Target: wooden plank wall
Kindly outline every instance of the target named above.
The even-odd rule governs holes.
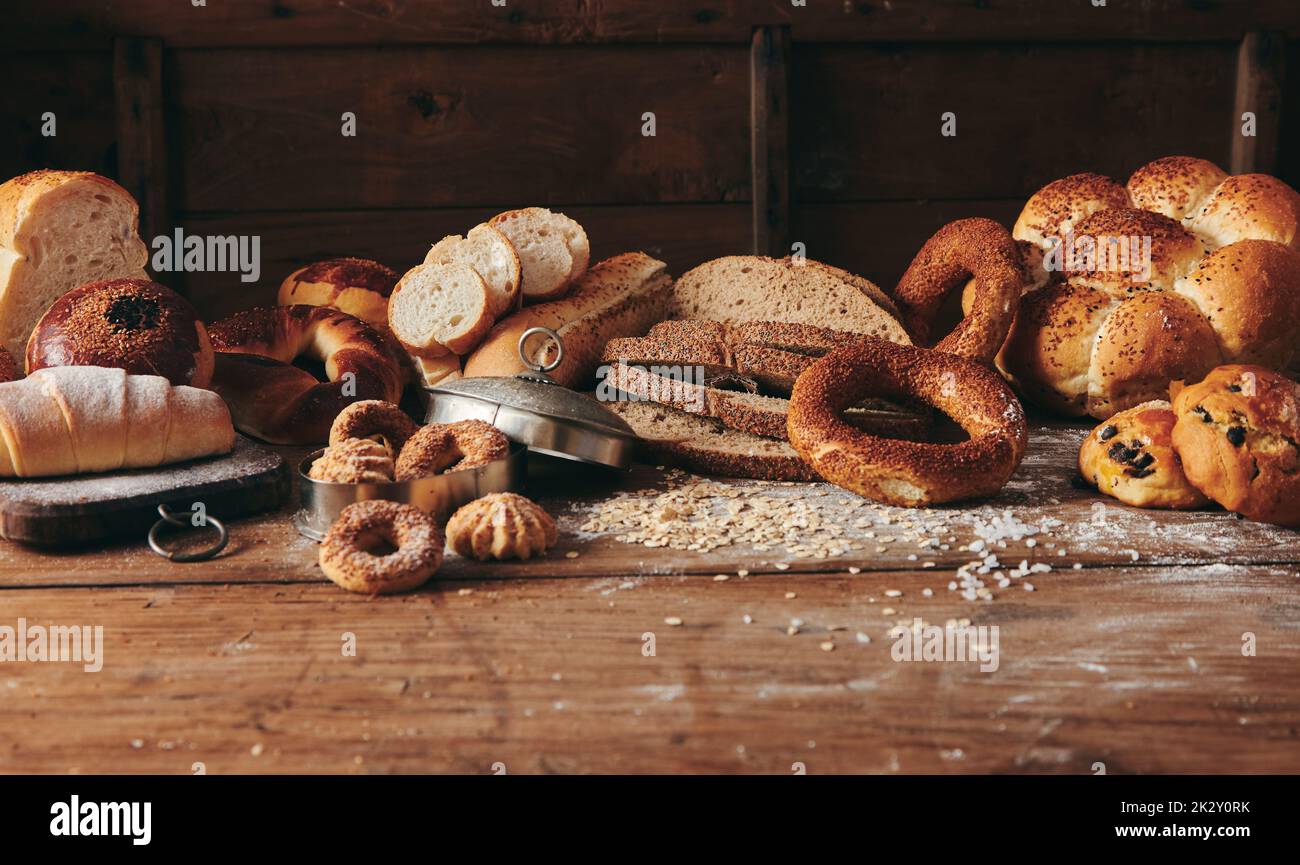
[[[509,206],[536,203],[560,208],[585,222],[598,256],[637,247],[666,258],[676,273],[712,256],[803,243],[808,252],[890,286],[926,237],[950,218],[982,214],[1010,223],[1026,196],[1047,180],[1086,169],[1123,177],[1151,157],[1184,152],[1243,169],[1258,165],[1300,187],[1300,88],[1286,85],[1286,69],[1300,70],[1300,3],[1272,0],[1058,2],[949,0],[885,4],[816,0],[727,0],[650,4],[626,0],[401,0],[170,3],[165,0],[22,0],[15,25],[0,34],[0,75],[16,83],[0,111],[10,135],[0,142],[0,177],[40,167],[86,168],[117,176],[145,203],[147,231],[261,235],[264,268],[256,286],[222,273],[163,275],[213,317],[271,298],[281,276],[305,261],[343,253],[375,257],[401,269],[419,260],[428,244]],[[1256,112],[1259,137],[1244,142],[1238,133],[1243,109]],[[49,110],[59,118],[56,138],[41,136],[41,116]],[[339,134],[345,110],[357,113],[357,136]],[[940,135],[946,111],[956,114],[956,137]],[[654,112],[656,135],[642,135],[645,113]]]

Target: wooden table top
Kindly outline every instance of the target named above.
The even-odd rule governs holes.
[[[369,598],[347,594],[321,577],[314,544],[296,534],[285,511],[233,522],[231,548],[214,562],[174,565],[150,554],[142,542],[58,554],[0,542],[0,625],[103,625],[103,670],[91,673],[74,663],[0,662],[0,771],[56,773],[458,772],[865,773],[1098,772],[1300,772],[1300,535],[1217,512],[1171,513],[1130,509],[1076,485],[1075,456],[1085,428],[1039,424],[1024,465],[998,498],[969,507],[911,511],[872,505],[834,487],[710,479],[704,483],[645,465],[618,477],[595,471],[541,472],[532,491],[559,519],[561,542],[540,561],[483,565],[450,557],[436,580],[411,595]],[[778,519],[789,536],[846,552],[821,558],[731,544],[704,551],[626,542],[592,524],[612,499],[655,538],[660,522],[692,527],[692,538],[709,539],[727,522],[761,528]],[[979,662],[896,662],[894,628],[919,620],[941,626],[953,619],[998,628],[998,667],[982,673]],[[958,568],[973,561],[975,574],[964,586]]]

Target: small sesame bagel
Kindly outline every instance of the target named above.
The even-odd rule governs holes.
[[[329,436],[329,443],[332,447],[347,439],[370,439],[386,446],[394,457],[400,452],[407,441],[420,427],[394,403],[382,400],[361,400],[351,404],[340,412],[332,423]]]
[[[492,425],[480,420],[465,420],[449,424],[430,424],[421,428],[407,440],[396,462],[396,480],[404,481],[433,476],[448,471],[458,471],[477,468],[507,456],[509,452],[509,439]]]
[[[393,457],[385,445],[369,439],[348,438],[330,446],[311,465],[308,475],[311,479],[325,482],[357,484],[362,483],[384,483],[393,481],[394,469]]]
[[[445,541],[443,532],[433,517],[413,506],[385,500],[372,499],[354,503],[345,507],[328,531],[319,551],[319,562],[322,570],[329,579],[348,591],[369,594],[388,594],[412,590],[423,584],[438,570],[443,560]]]
[[[974,279],[972,310],[954,329],[935,346],[937,350],[959,355],[990,365],[1005,341],[1020,302],[1020,298],[1029,281],[1024,269],[1019,248],[1006,229],[991,219],[973,218],[954,221],[943,227],[923,245],[895,289],[894,295],[909,331],[918,345],[928,344],[935,319],[945,299],[951,291]]]
[[[860,495],[892,505],[915,507],[991,495],[1001,490],[1021,461],[1027,445],[1027,429],[1023,409],[999,374],[976,361],[943,352],[901,345],[866,337],[860,344],[840,348],[815,363],[797,379],[789,405],[788,434],[791,445],[824,479]],[[914,397],[946,413],[968,433],[969,439],[953,445],[889,439],[871,435],[842,421],[841,412],[868,397]]]

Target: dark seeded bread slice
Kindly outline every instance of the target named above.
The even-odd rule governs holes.
[[[816,481],[820,479],[785,441],[757,436],[727,428],[716,419],[679,411],[660,404],[644,402],[613,402],[604,404],[624,419],[640,437],[644,454],[654,460],[705,474],[785,481]]]
[[[683,275],[674,285],[675,318],[702,319],[732,324],[753,321],[778,321],[827,327],[880,337],[901,344],[911,344],[910,338],[901,324],[886,306],[887,301],[879,291],[868,292],[861,278],[850,280],[833,268],[812,262],[802,264],[758,256],[729,256],[704,263]]]
[[[788,399],[720,389],[658,375],[641,366],[613,365],[608,369],[605,380],[608,386],[645,402],[657,402],[689,413],[715,418],[728,428],[754,435],[784,440],[786,436]],[[929,419],[919,414],[873,407],[861,407],[848,409],[842,414],[846,422],[871,434],[894,437],[915,439],[927,432]]]

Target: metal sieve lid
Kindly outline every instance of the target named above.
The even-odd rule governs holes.
[[[637,438],[632,429],[619,417],[592,398],[559,385],[546,374],[557,367],[563,358],[563,346],[558,334],[549,328],[535,327],[523,332],[518,343],[519,358],[530,371],[514,376],[465,378],[434,387],[426,387],[430,400],[426,421],[432,423],[446,423],[475,418],[492,423],[513,440],[523,443],[531,450],[568,459],[620,468],[630,465]],[[555,342],[557,350],[554,359],[544,365],[530,359],[525,349],[527,339],[542,333]]]

